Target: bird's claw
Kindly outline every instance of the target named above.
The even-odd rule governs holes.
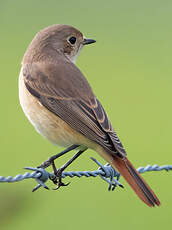
[[[71,183],[70,182],[66,183],[66,184],[62,182],[59,182],[57,187],[52,190],[57,190],[61,187],[63,186],[67,186]]]
[[[108,189],[108,191],[114,191],[117,185],[118,184],[110,183]]]
[[[68,186],[70,183],[71,182],[66,183],[66,184],[62,182],[62,174],[63,170],[61,168],[59,169],[55,171],[57,172],[55,172],[53,177],[51,178],[50,178],[55,185],[57,185],[57,187],[52,190],[58,190],[59,188],[63,186],[64,188],[64,186]]]

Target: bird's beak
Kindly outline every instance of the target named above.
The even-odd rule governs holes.
[[[92,39],[90,39],[84,38],[83,43],[83,45],[87,45],[93,43],[97,42],[96,41]]]

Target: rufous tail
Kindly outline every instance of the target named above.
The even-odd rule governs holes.
[[[113,157],[113,159],[111,163],[120,173],[128,183],[140,199],[149,206],[152,207],[156,206],[155,205],[159,206],[160,205],[160,201],[148,185],[136,170],[129,160],[126,158]]]

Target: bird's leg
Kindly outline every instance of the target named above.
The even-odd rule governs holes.
[[[77,149],[75,148],[79,147],[79,145],[73,145],[69,147],[61,152],[50,157],[47,161],[43,162],[40,166],[37,167],[40,168],[46,168],[50,166],[51,164],[53,166],[54,165],[55,167],[54,162],[55,160],[61,156],[71,151],[72,150]]]
[[[81,150],[78,152],[68,161],[62,166],[57,170],[53,162],[53,164],[52,164],[54,172],[54,173],[56,176],[57,178],[58,176],[58,186],[55,190],[61,187],[61,186],[65,186],[69,185],[69,183],[65,184],[62,182],[62,172],[76,159],[83,153],[86,149],[85,150]],[[56,184],[57,184],[57,180],[52,181]]]

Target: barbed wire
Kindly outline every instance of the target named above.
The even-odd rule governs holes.
[[[63,172],[62,174],[62,178],[69,177],[71,178],[76,177],[80,178],[84,176],[85,177],[95,177],[99,176],[105,181],[109,184],[108,190],[113,190],[118,186],[123,188],[123,186],[119,181],[120,177],[120,173],[118,172],[113,168],[109,164],[103,165],[95,159],[91,158],[99,167],[97,170],[93,171],[77,171]],[[9,176],[8,177],[0,176],[0,182],[5,183],[5,182],[9,183],[18,182],[26,179],[30,179],[31,178],[36,180],[38,184],[32,191],[34,192],[35,191],[41,187],[46,188],[44,189],[49,189],[46,185],[45,183],[49,180],[53,181],[56,176],[55,175],[42,168],[24,167],[26,168],[23,168],[34,172],[31,173],[27,172],[23,174],[16,175],[15,177]],[[140,173],[143,173],[153,171],[160,171],[164,170],[167,171],[172,170],[172,165],[167,165],[159,166],[155,164],[154,166],[149,165],[145,167],[140,167],[136,170]]]

